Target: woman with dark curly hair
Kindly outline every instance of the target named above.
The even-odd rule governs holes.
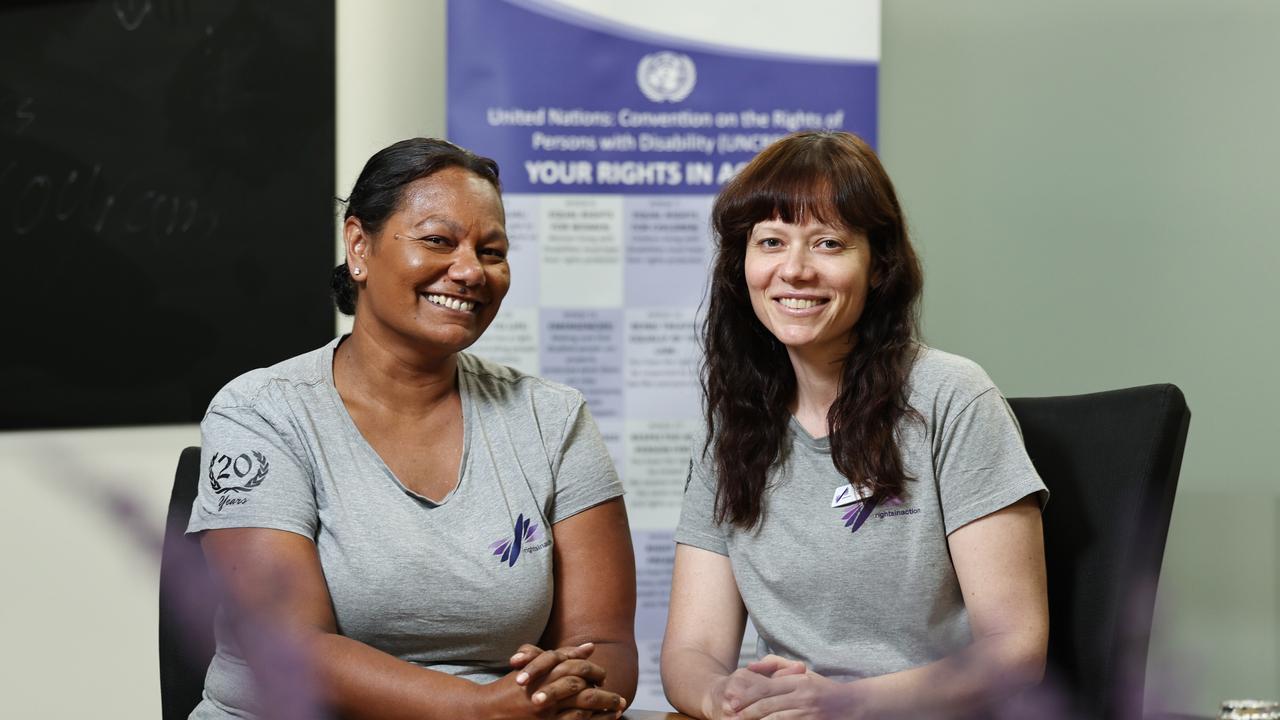
[[[666,695],[680,711],[703,718],[832,718],[949,716],[975,712],[1042,677],[1049,629],[1040,509],[1048,494],[1026,454],[1015,420],[998,389],[975,363],[919,344],[917,312],[923,277],[891,182],[871,148],[847,132],[802,132],[785,137],[763,151],[724,187],[713,208],[718,245],[703,336],[707,436],[695,445],[679,528],[669,619],[661,660]],[[756,661],[739,670],[738,655],[748,614],[759,632]]]

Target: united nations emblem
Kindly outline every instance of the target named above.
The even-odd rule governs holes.
[[[216,453],[211,457],[208,469],[208,477],[211,489],[219,495],[230,492],[238,493],[251,491],[260,485],[268,474],[269,464],[265,456],[259,452],[253,450],[250,454],[242,453],[234,457],[226,454]],[[236,481],[243,480],[240,484],[232,484],[233,477]],[[229,481],[225,485],[221,481]]]
[[[670,51],[660,51],[643,56],[637,67],[637,84],[647,99],[656,102],[678,102],[685,99],[692,91],[696,82],[696,68],[692,59],[687,55]]]

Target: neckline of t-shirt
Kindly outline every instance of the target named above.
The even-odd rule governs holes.
[[[801,444],[814,450],[826,452],[830,452],[830,440],[829,436],[824,436],[820,438],[815,438],[808,432],[794,415],[789,416],[788,428],[794,439]]]
[[[333,363],[337,347],[351,335],[345,334],[337,337],[325,347],[321,359],[321,370],[333,410],[345,425],[349,433],[353,436],[386,476],[390,478],[403,493],[431,507],[443,507],[462,490],[466,466],[469,459],[470,437],[468,430],[472,413],[471,393],[468,381],[469,373],[463,370],[461,356],[456,371],[456,382],[460,396],[463,419],[463,447],[458,470],[458,478],[453,489],[438,501],[416,492],[403,483],[364,436],[347,409],[336,388],[333,371]]]

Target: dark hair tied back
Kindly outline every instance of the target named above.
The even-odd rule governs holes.
[[[340,313],[351,316],[355,313],[356,298],[357,292],[355,285],[350,276],[347,263],[343,262],[332,271],[330,290],[332,298],[336,307]]]
[[[498,165],[494,160],[480,156],[445,140],[430,138],[413,138],[398,142],[375,153],[366,163],[346,200],[338,199],[345,204],[344,220],[353,217],[359,219],[364,230],[371,235],[379,234],[390,216],[399,209],[405,186],[450,167],[460,167],[486,180],[500,193],[501,189]],[[338,311],[351,316],[355,313],[358,291],[345,262],[335,268],[331,277],[331,293]]]
[[[917,307],[923,284],[921,266],[908,239],[905,222],[892,184],[871,147],[850,133],[817,131],[791,134],[766,148],[721,190],[711,214],[717,245],[703,335],[704,355],[702,379],[708,433],[704,453],[711,452],[717,484],[716,519],[743,528],[752,528],[763,518],[768,472],[785,457],[790,405],[798,388],[786,348],[758,321],[744,280],[747,240],[756,223],[773,219],[800,224],[811,220],[864,233],[869,241],[874,279],[861,316],[851,331],[852,350],[844,361],[839,390],[827,418],[833,463],[840,474],[880,499],[902,494],[906,478],[895,433],[901,419],[920,416],[909,406],[907,381],[917,350]]]

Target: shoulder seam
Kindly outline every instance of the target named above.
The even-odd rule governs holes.
[[[308,386],[313,387],[323,383],[325,378],[317,378],[312,380],[292,379],[282,378],[273,376],[260,383],[245,400],[241,402],[224,404],[211,401],[208,410],[249,409],[256,409],[256,405],[262,394],[275,384],[283,384],[294,387],[299,386]]]
[[[993,384],[975,395],[968,401],[964,405],[951,419],[949,425],[942,428],[942,436],[946,436],[949,430],[972,406],[976,402],[984,396],[993,391],[998,392],[998,387]]]

